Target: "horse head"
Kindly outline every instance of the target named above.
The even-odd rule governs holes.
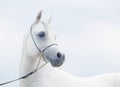
[[[37,58],[37,56],[39,56],[43,55],[43,59],[48,62],[54,67],[58,67],[62,65],[65,59],[65,55],[63,54],[59,48],[59,47],[56,41],[56,38],[50,26],[50,20],[46,22],[45,22],[41,19],[42,17],[42,11],[40,11],[36,18],[35,22],[34,23],[31,27],[29,37],[27,41],[26,47],[27,45],[27,51],[30,57],[33,58]]]

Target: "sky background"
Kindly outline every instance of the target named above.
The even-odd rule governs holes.
[[[83,77],[92,76],[101,74],[106,73],[111,73],[116,72],[120,73],[120,4],[120,0],[0,0],[0,79],[0,83],[6,81],[13,79],[19,76],[19,67],[21,55],[23,37],[26,31],[28,31],[31,25],[34,21],[37,14],[40,10],[43,10],[48,18],[52,15],[52,23],[51,23],[57,36],[62,48],[64,51],[66,55],[66,61],[62,67],[65,71],[70,73],[76,76]],[[18,87],[18,82],[16,82],[11,84],[3,86],[4,87]]]

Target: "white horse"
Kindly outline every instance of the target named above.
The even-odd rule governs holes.
[[[31,27],[31,31],[28,32],[25,37],[24,40],[23,50],[21,63],[20,72],[20,76],[23,76],[27,74],[33,70],[39,67],[40,67],[38,71],[35,73],[24,79],[20,81],[20,87],[120,87],[120,74],[110,74],[98,76],[91,77],[85,78],[79,78],[71,75],[65,72],[60,70],[58,67],[62,65],[65,59],[65,58],[64,54],[60,51],[58,46],[55,40],[56,40],[54,35],[50,27],[50,21],[46,22],[44,22],[41,18],[42,11],[41,11],[36,18],[35,22]],[[47,62],[47,64],[43,64]]]

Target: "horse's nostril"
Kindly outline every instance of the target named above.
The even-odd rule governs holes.
[[[61,53],[59,51],[57,54],[58,59],[59,58],[61,58]]]

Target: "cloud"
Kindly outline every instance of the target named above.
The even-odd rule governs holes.
[[[78,8],[82,8],[91,7],[89,8],[93,7],[96,7],[103,8],[107,7],[112,4],[112,0],[54,0],[48,1],[50,0],[46,0],[42,1],[37,1],[48,5],[59,6],[65,8],[65,7],[76,8],[76,7]]]
[[[19,64],[21,56],[22,45],[23,33],[17,30],[21,29],[21,28],[15,21],[10,19],[8,16],[0,15],[0,69],[2,70],[0,75],[1,75],[0,77],[3,77],[3,79],[0,79],[1,82],[3,82],[9,79],[14,78],[17,76],[18,78]],[[11,87],[13,87],[12,85]]]
[[[87,48],[89,48],[87,47],[91,48],[96,46],[96,49],[99,45],[100,48],[97,49],[100,49],[101,47],[107,49],[110,47],[111,49],[112,47],[115,48],[117,46],[119,46],[120,36],[120,29],[119,31],[120,26],[115,25],[110,23],[107,23],[103,21],[104,22],[98,22],[87,25],[86,25],[87,27],[84,26],[84,30],[83,31],[76,34],[72,33],[73,34],[66,36],[68,35],[64,35],[62,38],[64,37],[65,41],[64,39],[65,44],[68,44],[68,40],[69,41],[69,45],[74,46],[71,44],[76,44],[74,45],[75,47],[76,49],[76,46],[79,46]]]
[[[120,61],[120,41],[120,26],[115,25],[110,23],[111,22],[100,21],[102,22],[98,21],[100,22],[95,22],[88,25],[86,26],[88,27],[84,27],[84,29],[82,32],[63,35],[60,37],[60,41],[62,44],[62,49],[64,49],[67,56],[67,60],[65,66],[64,66],[66,70],[79,76],[81,75],[85,76],[89,73],[99,74],[101,73],[112,72],[120,72],[120,70],[118,69],[120,65],[119,61]],[[88,65],[91,70],[89,71],[88,67]],[[74,69],[72,72],[71,68]],[[74,72],[74,71],[78,71],[79,72]],[[84,72],[88,72],[87,74]],[[73,66],[70,66],[71,65]],[[83,66],[85,67],[82,67]],[[110,67],[112,68],[109,68]]]

